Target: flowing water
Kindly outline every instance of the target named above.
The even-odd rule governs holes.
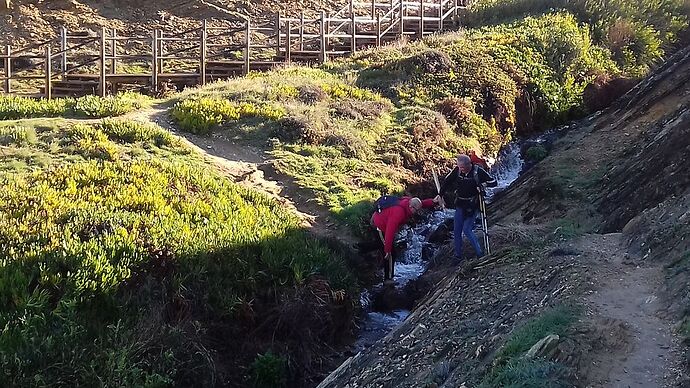
[[[454,215],[454,210],[433,211],[424,221],[414,226],[404,226],[397,236],[396,241],[406,241],[406,247],[402,254],[397,258],[395,266],[395,274],[396,288],[400,289],[423,274],[428,265],[428,260],[440,247],[428,242],[428,237],[436,228]],[[383,292],[383,287],[379,285],[364,291],[361,296],[361,302],[363,309],[367,312],[355,345],[355,351],[358,352],[369,347],[406,319],[410,311],[403,309],[397,309],[386,311],[375,311],[372,301],[374,296]],[[501,150],[494,163],[490,163],[492,175],[498,180],[498,187],[487,190],[487,202],[496,193],[507,188],[511,183],[517,179],[523,167],[519,144],[515,142],[507,145]]]

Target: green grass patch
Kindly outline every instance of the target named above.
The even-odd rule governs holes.
[[[554,1],[536,0],[482,0],[476,2],[467,16],[467,23],[472,27],[508,22],[528,16],[536,16],[556,10],[562,10],[575,14],[579,22],[588,24],[593,34],[593,42],[608,51],[623,71],[634,76],[644,75],[664,54],[665,48],[676,41],[679,33],[688,26],[688,6],[685,0],[650,1],[616,0],[578,0],[572,1],[558,0]]]
[[[99,123],[91,124],[74,123],[59,119],[47,121],[33,119],[0,124],[0,134],[8,134],[4,137],[6,145],[0,148],[0,170],[11,171],[24,171],[41,169],[66,163],[73,163],[93,159],[99,159],[108,161],[142,159],[151,159],[161,157],[172,157],[191,162],[200,160],[199,156],[194,155],[190,149],[183,145],[181,141],[166,130],[156,125],[118,119],[107,119]]]
[[[298,218],[265,196],[227,181],[161,127],[117,119],[89,125],[56,120],[42,126],[39,121],[22,121],[23,127],[35,130],[35,142],[14,141],[0,150],[14,153],[0,163],[0,247],[0,366],[0,386],[65,385],[69,386],[116,385],[132,386],[211,385],[216,378],[212,351],[207,349],[211,330],[240,330],[246,322],[272,319],[273,307],[313,281],[326,282],[328,289],[352,292],[356,282],[342,257],[301,229]],[[277,382],[276,361],[265,357],[255,363],[255,381]],[[14,126],[1,125],[3,133],[23,133]],[[245,354],[245,365],[248,369],[254,356]],[[32,160],[48,158],[44,165]]]
[[[484,379],[478,387],[483,388],[501,387],[520,388],[563,388],[573,386],[564,381],[567,373],[567,368],[560,364],[541,360],[534,360],[516,359],[509,362],[489,377]]]
[[[550,334],[563,336],[575,320],[578,314],[577,309],[571,306],[559,306],[546,311],[542,314],[513,331],[510,338],[496,356],[496,364],[500,365],[524,353],[540,340]]]
[[[138,109],[152,101],[148,97],[130,92],[107,97],[87,96],[78,98],[36,99],[14,96],[0,96],[0,120],[10,120],[45,117],[81,117],[98,118],[122,115]]]
[[[527,149],[526,154],[526,158],[531,161],[538,162],[544,159],[545,159],[548,154],[548,152],[544,146],[540,145],[536,145]]]
[[[16,146],[20,146],[33,143],[36,141],[36,133],[34,129],[30,127],[14,126],[8,127],[0,127],[0,145],[5,146],[15,145]]]
[[[553,334],[563,337],[574,322],[580,310],[571,306],[562,305],[546,311],[538,317],[534,318],[515,330],[496,356],[493,368],[485,376],[480,385],[481,388],[496,387],[564,387],[569,385],[565,383],[566,367],[560,364],[540,359],[526,359],[522,357],[530,348],[540,340],[548,335]]]

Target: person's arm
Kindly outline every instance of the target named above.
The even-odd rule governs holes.
[[[486,171],[482,168],[479,168],[478,174],[479,176],[479,180],[481,183],[486,185],[486,187],[496,187],[497,185],[497,180],[493,177]]]
[[[425,199],[423,200],[422,201],[422,207],[425,208],[431,208],[435,206],[436,206],[437,202],[435,199]]]
[[[396,234],[402,222],[404,215],[404,210],[401,208],[390,214],[387,220],[386,226],[386,230],[384,240],[384,254],[391,254],[393,250],[393,245]]]
[[[458,167],[456,166],[444,179],[443,183],[441,187],[439,195],[443,196],[448,188],[455,182],[458,176]]]

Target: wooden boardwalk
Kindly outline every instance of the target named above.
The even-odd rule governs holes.
[[[331,59],[348,55],[364,48],[380,46],[406,37],[414,39],[457,27],[462,13],[468,6],[467,0],[423,0],[415,1],[393,0],[382,2],[372,0],[367,2],[351,0],[348,4],[335,11],[321,10],[318,17],[306,18],[303,12],[299,17],[288,17],[278,14],[266,19],[228,20],[219,25],[212,25],[205,20],[196,28],[172,34],[156,30],[145,36],[121,36],[114,30],[102,29],[99,33],[71,32],[62,27],[57,39],[38,42],[28,47],[18,48],[7,46],[0,56],[0,80],[4,94],[18,94],[33,90],[30,94],[39,97],[97,95],[113,94],[125,86],[137,85],[155,93],[166,83],[177,87],[202,85],[209,81],[233,77],[253,71],[265,71],[285,63],[323,63]]]

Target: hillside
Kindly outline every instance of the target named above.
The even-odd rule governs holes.
[[[607,110],[566,127],[547,158],[525,174],[490,206],[499,252],[485,262],[472,261],[460,272],[448,276],[441,287],[431,293],[404,323],[375,346],[349,360],[320,387],[369,386],[383,382],[397,386],[411,387],[506,386],[517,382],[526,386],[607,386],[625,384],[648,386],[673,386],[688,383],[687,348],[679,348],[677,337],[687,340],[688,202],[690,198],[688,143],[690,46],[673,56],[668,62]],[[549,335],[556,335],[532,357],[521,358],[524,353]]]
[[[18,47],[55,37],[60,27],[64,26],[71,30],[89,29],[95,32],[104,27],[117,29],[123,35],[135,36],[156,28],[166,32],[178,32],[197,27],[203,19],[222,21],[227,19],[236,20],[244,15],[263,15],[270,17],[279,11],[286,15],[296,15],[303,10],[307,11],[323,7],[336,8],[343,2],[333,1],[299,0],[281,1],[262,1],[256,2],[225,0],[183,0],[161,1],[123,0],[111,1],[73,0],[39,1],[35,0],[13,0],[10,10],[0,8],[0,44],[5,45],[12,43]]]
[[[689,51],[681,39],[689,21],[685,1],[576,0],[554,3],[535,0],[489,1],[478,2],[464,17],[469,28],[412,41],[404,40],[311,67],[288,65],[154,98],[128,92],[114,96],[38,100],[0,95],[0,207],[0,386],[314,386],[351,356],[322,386],[508,386],[519,381],[529,386],[603,386],[614,381],[683,380],[688,373],[679,342],[689,335],[687,311],[687,113]],[[368,225],[373,200],[383,194],[435,195],[430,170],[449,171],[457,154],[471,150],[494,158],[505,145],[546,132],[553,141],[523,143],[529,170],[490,204],[494,255],[471,259],[458,268],[448,253],[449,231],[435,232],[440,252],[424,259],[430,268],[423,277],[389,293],[379,291],[378,251],[368,248],[374,235]],[[28,43],[52,34],[63,22],[71,28],[117,27],[124,33],[155,27],[178,32],[207,17],[222,22],[246,14],[265,16],[279,10],[289,13],[338,6],[321,2],[143,1],[14,1],[10,10],[0,10],[0,38]],[[354,356],[365,312],[365,295],[372,295],[383,314],[401,305],[415,309],[407,320],[376,345]],[[522,355],[544,337],[549,340],[535,358]]]

